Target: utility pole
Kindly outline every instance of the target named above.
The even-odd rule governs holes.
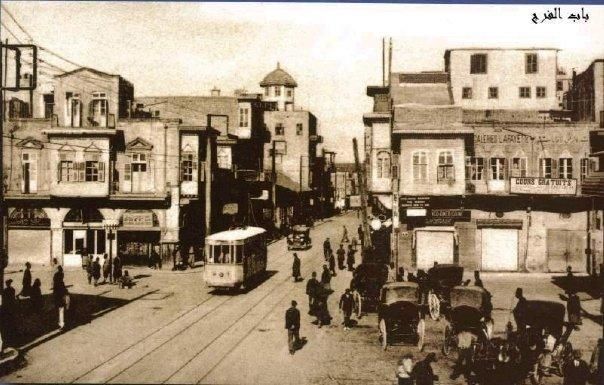
[[[364,173],[360,166],[358,150],[358,146],[356,138],[353,138],[353,147],[355,162],[355,166],[357,173],[360,194],[361,206],[361,218],[362,222],[363,234],[363,259],[367,258],[367,253],[372,249],[370,230],[367,218],[367,202],[366,197],[365,186]]]
[[[0,250],[0,291],[3,292],[4,286],[4,270],[8,261],[6,254],[5,241],[5,231],[6,227],[5,216],[5,205],[4,182],[4,150],[3,152],[4,134],[5,106],[5,91],[4,91],[6,79],[7,63],[7,49],[0,40],[0,46],[2,50],[0,50],[0,78],[2,111],[2,115],[0,118],[0,160],[2,163],[0,167]],[[1,55],[3,49],[5,56]],[[8,38],[6,41],[6,45],[8,45]]]
[[[276,225],[277,221],[277,217],[276,194],[276,181],[277,177],[276,170],[276,143],[273,139],[272,144],[272,149],[270,150],[271,160],[271,184],[272,192],[271,190],[272,209],[273,225]]]

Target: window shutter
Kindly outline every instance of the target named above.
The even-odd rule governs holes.
[[[552,169],[551,178],[558,178],[559,176],[558,163],[557,159],[553,159],[553,157],[551,161],[552,167],[551,167]]]
[[[86,180],[85,177],[85,162],[78,162],[79,166],[78,179],[80,182],[84,182]]]
[[[92,125],[94,125],[93,121],[94,113],[94,105],[92,101],[88,103],[88,116],[87,114],[89,124]]]
[[[82,127],[83,109],[83,104],[81,101],[78,103],[79,107],[79,127]]]
[[[98,179],[99,182],[105,182],[105,163],[103,162],[99,162]]]
[[[182,157],[180,163],[179,178],[179,182],[183,182],[184,180],[185,163],[185,159],[183,158]]]
[[[61,174],[61,162],[58,162],[57,167],[57,182],[61,182],[62,181]]]
[[[124,166],[124,181],[130,181],[131,179],[131,163],[125,163]]]

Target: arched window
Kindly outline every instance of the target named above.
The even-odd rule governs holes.
[[[81,209],[72,209],[67,213],[63,222],[91,223],[95,223],[102,222],[104,218],[102,214],[97,209],[91,208],[83,208]]]
[[[377,178],[389,178],[390,176],[390,155],[387,151],[382,151],[377,154]]]

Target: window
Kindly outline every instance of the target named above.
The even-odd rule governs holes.
[[[86,154],[85,169],[85,181],[89,182],[90,181],[99,181],[99,154]]]
[[[580,163],[580,179],[583,180],[588,176],[589,172],[589,159],[587,158],[581,158]]]
[[[540,158],[539,163],[539,176],[542,178],[552,178],[552,158]]]
[[[377,178],[389,178],[390,176],[390,155],[388,152],[382,151],[377,154]]]
[[[536,87],[536,97],[539,98],[545,98],[546,96],[546,87]]]
[[[531,96],[531,88],[529,87],[520,87],[519,90],[519,97],[522,98],[530,98]]]
[[[498,87],[489,87],[489,99],[498,99]]]
[[[68,182],[73,181],[77,181],[77,174],[75,171],[74,162],[75,154],[72,152],[64,152],[60,154],[59,171],[58,180],[59,182],[63,181]]]
[[[219,168],[224,169],[229,169],[229,171],[232,167],[231,155],[231,151],[230,148],[226,147],[219,147],[217,150],[217,164]]]
[[[470,73],[473,74],[483,74],[487,73],[487,55],[485,54],[474,54],[472,55],[471,56],[471,63]]]
[[[563,82],[561,81],[557,81],[556,84],[556,91],[563,91]]]
[[[181,181],[197,181],[197,173],[193,171],[197,169],[197,164],[195,153],[183,153],[181,160]]]
[[[451,182],[455,180],[453,160],[453,155],[451,151],[445,150],[447,151],[440,151],[438,156],[437,179],[438,182]]]
[[[281,87],[279,86],[275,86],[274,89],[275,96],[281,96]]]
[[[35,193],[37,190],[37,153],[29,152],[23,152],[21,161],[22,160],[21,164],[22,170],[22,192],[27,194],[28,193]]]
[[[133,153],[132,156],[132,162],[131,166],[132,168],[132,172],[147,172],[147,155],[143,153]]]
[[[287,93],[287,97],[290,98],[293,96],[293,90],[290,88],[288,88],[286,92]]]
[[[239,127],[248,127],[249,125],[249,109],[247,108],[240,108],[239,111]]]
[[[511,169],[510,172],[512,177],[526,177],[527,175],[527,158],[521,157],[516,157],[512,159]]]
[[[559,161],[558,165],[559,171],[559,178],[566,179],[572,179],[572,158],[560,158]]]
[[[462,99],[472,99],[472,88],[470,87],[463,87],[462,90]]]
[[[93,92],[92,96],[92,100],[89,106],[89,111],[88,120],[91,126],[96,126],[105,127],[107,124],[107,119],[108,103],[106,93],[102,92]]]
[[[284,134],[284,127],[282,123],[277,123],[275,127],[275,135],[283,136]]]
[[[526,74],[533,74],[538,72],[538,57],[536,53],[528,53],[530,54],[526,54],[525,61],[525,70]]]
[[[269,96],[270,94],[270,87],[266,87],[265,90],[265,96]]]
[[[71,127],[81,127],[82,123],[81,121],[82,109],[82,104],[79,98],[79,94],[71,95],[71,93],[68,93],[68,109],[67,113],[69,122]]]
[[[422,151],[414,152],[412,158],[413,168],[413,179],[416,181],[427,181],[427,159],[426,152]]]
[[[471,157],[467,156],[466,159],[466,179],[474,181],[483,180],[484,158],[480,157]]]
[[[303,135],[303,124],[301,123],[297,123],[296,126],[296,135],[300,136]]]
[[[506,171],[505,166],[505,158],[491,158],[490,160],[491,174],[491,179],[494,180],[505,180],[505,175]]]

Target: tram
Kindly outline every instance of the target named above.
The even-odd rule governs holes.
[[[258,227],[245,227],[212,234],[206,238],[204,281],[208,287],[244,289],[252,282],[260,277],[266,272],[267,262],[266,230]]]

